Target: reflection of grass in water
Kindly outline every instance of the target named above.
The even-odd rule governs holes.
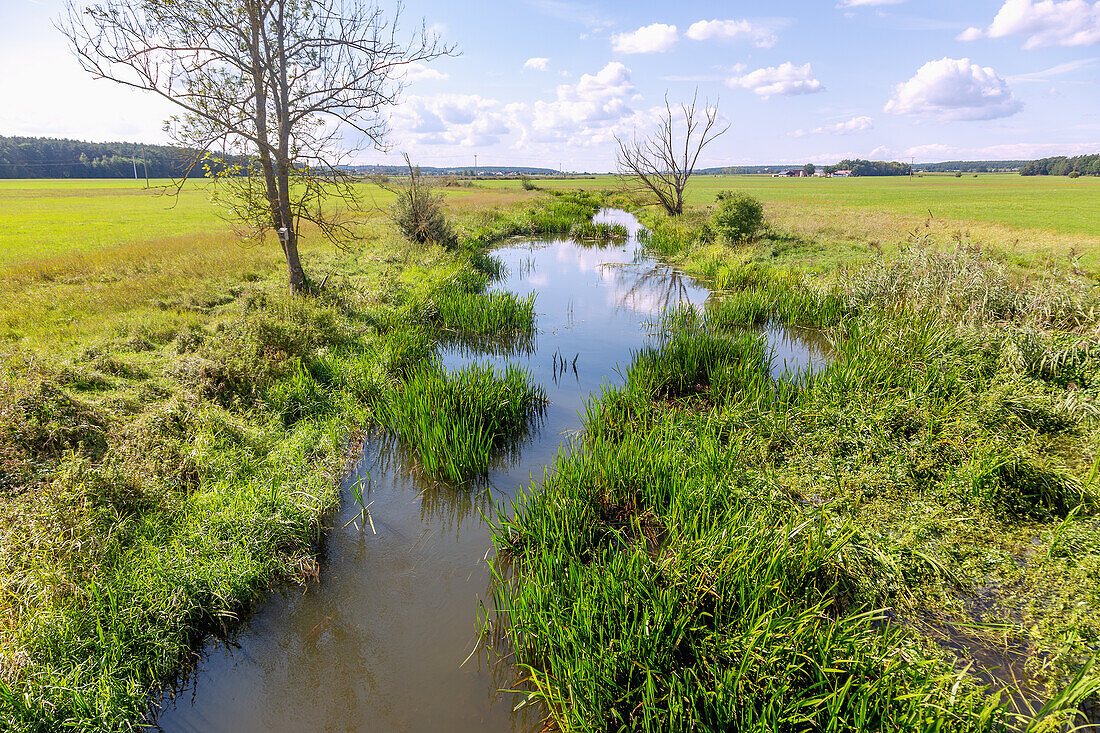
[[[510,366],[502,371],[489,366],[471,364],[456,372],[446,372],[435,366],[421,368],[411,373],[400,390],[386,399],[380,411],[385,424],[417,452],[424,467],[430,474],[458,482],[488,470],[493,455],[526,429],[529,420],[541,410],[546,398],[542,387],[530,384],[526,371]]]
[[[530,357],[536,352],[536,340],[533,332],[515,332],[508,334],[489,337],[467,332],[445,333],[438,339],[443,346],[451,349],[462,358],[469,359],[487,355],[503,358]]]
[[[369,509],[373,502],[365,503],[364,494],[362,473],[357,478],[356,482],[351,488],[353,499],[360,508],[359,514],[344,525],[346,527],[357,519],[361,521],[365,518],[369,523],[373,533],[377,535]],[[370,471],[364,473],[367,476],[368,488],[370,483]]]

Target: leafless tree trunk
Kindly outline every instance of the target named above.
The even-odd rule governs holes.
[[[696,110],[697,93],[691,103],[680,105],[684,123],[684,134],[682,144],[678,141],[673,109],[666,95],[665,102],[666,110],[655,133],[648,137],[639,139],[636,134],[628,140],[616,135],[618,171],[621,177],[632,182],[641,190],[653,196],[658,204],[671,216],[683,214],[683,193],[704,147],[728,130],[729,126],[718,129],[718,108],[707,105],[700,111]]]
[[[307,283],[298,252],[301,222],[313,223],[326,239],[342,245],[354,236],[343,214],[359,202],[345,165],[361,145],[383,148],[387,129],[382,110],[399,99],[407,65],[455,53],[422,25],[405,43],[398,38],[399,7],[391,19],[369,0],[103,0],[84,9],[71,2],[59,24],[83,67],[94,76],[155,93],[178,105],[181,112],[166,123],[166,129],[189,156],[175,185],[177,194],[189,175],[202,167],[215,181],[215,199],[257,239],[276,230],[285,256],[290,292],[300,293]],[[361,142],[348,145],[345,133],[359,136]]]

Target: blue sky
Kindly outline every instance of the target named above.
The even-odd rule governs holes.
[[[422,17],[462,53],[410,72],[403,103],[392,112],[391,152],[364,152],[363,162],[393,162],[403,150],[424,164],[465,165],[524,164],[575,170],[610,170],[614,165],[613,135],[647,131],[666,92],[673,103],[698,95],[715,103],[732,128],[705,153],[703,165],[813,162],[826,165],[844,157],[929,161],[955,159],[1017,158],[1100,152],[1100,0],[836,0],[752,2],[602,2],[574,0],[512,0],[504,1],[406,0],[405,24],[411,28]],[[160,123],[171,111],[161,102],[84,77],[50,23],[62,11],[60,0],[0,0],[0,134],[36,134],[90,139],[165,140]]]

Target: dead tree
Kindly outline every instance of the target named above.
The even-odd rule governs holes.
[[[258,238],[277,231],[285,258],[290,292],[301,293],[307,281],[297,252],[301,222],[311,222],[325,238],[340,244],[353,234],[342,214],[359,203],[345,166],[360,146],[383,147],[387,130],[383,109],[396,103],[402,90],[406,66],[455,52],[423,27],[403,41],[398,35],[399,6],[391,18],[369,0],[106,0],[84,8],[70,3],[59,25],[84,69],[95,76],[154,93],[174,103],[180,111],[166,123],[166,129],[187,154],[175,191],[198,169],[215,179],[215,197],[230,217]],[[348,146],[347,136],[358,136],[361,142]]]
[[[682,143],[677,140],[677,126],[672,107],[665,95],[665,110],[656,132],[639,140],[637,133],[628,140],[616,135],[618,172],[623,179],[634,182],[637,188],[653,196],[661,207],[671,216],[683,214],[683,193],[704,147],[728,130],[729,126],[718,129],[718,108],[705,105],[701,117],[696,109],[697,93],[691,103],[680,105],[684,126]]]

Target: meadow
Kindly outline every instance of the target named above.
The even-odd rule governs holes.
[[[1100,440],[1096,419],[1100,185],[1095,181],[983,175],[973,178],[819,180],[699,177],[689,190],[690,211],[677,222],[646,210],[647,249],[719,292],[707,310],[667,313],[656,344],[622,366],[627,383],[591,400],[581,452],[560,457],[553,475],[497,521],[499,605],[510,610],[503,632],[533,693],[561,729],[755,729],[1004,730],[1055,698],[1047,727],[1100,688],[1089,664],[1100,638],[1100,528],[1096,525]],[[601,202],[634,208],[638,202],[607,177],[586,181],[486,182],[444,189],[459,246],[412,245],[384,216],[390,194],[365,183],[357,248],[337,252],[303,236],[306,271],[327,285],[315,298],[288,298],[275,242],[243,244],[195,184],[175,203],[128,181],[0,182],[0,634],[0,714],[13,730],[126,729],[143,715],[151,692],[181,669],[201,635],[231,628],[274,583],[315,578],[321,529],[356,436],[372,425],[402,438],[430,473],[460,481],[476,478],[493,455],[537,418],[543,394],[524,372],[478,367],[447,373],[433,359],[436,345],[530,338],[536,301],[485,290],[499,271],[487,249],[501,238],[518,235],[618,236],[583,226]],[[831,362],[818,373],[775,385],[768,376],[768,348],[746,328],[770,324],[811,329],[830,344]],[[764,201],[770,230],[755,243],[724,242],[707,223],[718,190],[745,190]],[[951,652],[979,665],[969,673],[953,665]]]
[[[711,207],[719,190],[734,190],[748,193],[763,202],[772,225],[806,243],[799,255],[799,266],[820,271],[867,261],[879,247],[891,252],[914,231],[926,230],[938,237],[962,236],[998,247],[1023,269],[1039,267],[1048,260],[1062,266],[1074,264],[1094,272],[1100,271],[1100,181],[1094,178],[1024,177],[1014,174],[970,174],[958,179],[952,174],[923,174],[912,179],[895,177],[835,178],[777,178],[755,175],[694,177],[685,197],[692,208]],[[590,180],[545,180],[538,183],[546,188],[579,186],[600,190],[618,185],[612,176]]]

